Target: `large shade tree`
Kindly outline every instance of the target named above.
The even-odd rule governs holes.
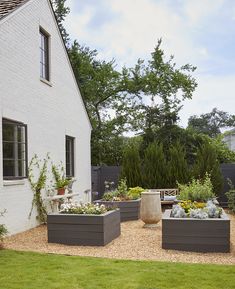
[[[234,127],[235,125],[235,115],[230,115],[229,113],[216,109],[218,108],[213,108],[211,112],[203,114],[199,116],[194,115],[189,118],[188,123],[188,127],[189,127],[195,131],[201,133],[205,134],[213,138],[221,134],[221,129],[227,127]]]

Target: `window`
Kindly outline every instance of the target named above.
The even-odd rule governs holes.
[[[3,179],[10,179],[25,178],[27,175],[27,155],[26,151],[27,145],[27,128],[25,124],[20,123],[13,121],[8,120],[3,118],[2,125],[2,129],[3,151]]]
[[[66,136],[66,176],[69,177],[74,177],[74,138],[72,137]]]
[[[49,81],[49,35],[45,33],[41,28],[40,30],[40,77]]]

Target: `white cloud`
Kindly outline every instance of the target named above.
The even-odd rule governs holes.
[[[181,118],[181,125],[187,126],[187,121],[190,116],[194,115],[198,115],[209,112],[215,107],[219,109],[231,113],[229,114],[234,114],[235,100],[234,94],[235,88],[235,74],[230,76],[225,77],[221,76],[214,76],[206,75],[208,76],[201,75],[198,80],[198,87],[195,92],[193,96],[192,100],[188,100],[186,101],[182,110],[180,114]]]
[[[184,0],[184,12],[188,19],[190,24],[196,26],[200,25],[201,21],[209,17],[207,16],[218,12],[222,6],[224,4],[225,0],[212,0],[214,1],[208,0]]]

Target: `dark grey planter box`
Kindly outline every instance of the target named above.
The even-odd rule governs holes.
[[[48,214],[47,220],[48,240],[49,243],[58,243],[70,245],[100,246],[104,246],[120,235],[120,210],[113,210],[101,215],[91,215],[69,214]]]
[[[203,220],[190,218],[174,218],[170,217],[172,211],[167,209],[163,215],[162,222],[162,249],[171,249],[184,251],[203,252],[230,252],[230,221],[227,215],[223,212],[222,218],[218,218],[204,219]]]
[[[98,200],[93,203],[103,204],[106,206],[114,208],[120,208],[121,222],[123,221],[138,220],[140,217],[140,205],[141,199],[136,199],[138,200],[122,201],[108,201]]]

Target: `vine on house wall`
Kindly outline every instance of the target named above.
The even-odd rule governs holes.
[[[1,249],[3,245],[2,244],[3,238],[7,235],[8,231],[5,226],[6,225],[0,224],[0,249]],[[6,212],[6,210],[2,211],[0,211],[0,217],[4,215]]]
[[[29,215],[29,219],[31,217],[34,206],[37,210],[37,220],[41,223],[46,223],[47,219],[47,212],[42,198],[41,191],[46,187],[47,173],[47,166],[50,158],[48,153],[46,157],[43,161],[39,159],[37,155],[35,154],[31,160],[29,165],[28,172],[28,178],[32,189],[34,193],[33,197],[31,210]],[[35,171],[35,167],[38,171],[39,169],[38,177],[35,177],[34,173]]]

